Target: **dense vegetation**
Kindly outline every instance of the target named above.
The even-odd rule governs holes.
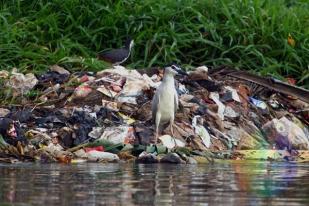
[[[140,68],[166,64],[175,61],[187,65],[231,65],[236,68],[252,70],[263,75],[272,75],[276,77],[286,76],[295,77],[300,85],[309,86],[309,4],[307,0],[203,0],[142,0],[51,0],[5,0],[1,2],[0,19],[0,69],[9,69],[14,66],[23,71],[43,72],[52,64],[60,64],[71,70],[80,69],[98,70],[105,68],[103,64],[95,59],[95,53],[110,47],[120,47],[128,34],[134,38],[136,43],[133,54],[128,62],[130,67]],[[287,41],[289,33],[295,42],[295,46]]]

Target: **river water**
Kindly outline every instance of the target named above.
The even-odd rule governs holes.
[[[145,165],[141,164],[103,164],[99,163],[66,165],[60,164],[40,164],[26,163],[9,165],[0,163],[0,205],[88,205],[191,205],[281,205],[309,205],[309,164],[299,164],[264,162],[223,162],[206,165],[182,165],[160,164]]]

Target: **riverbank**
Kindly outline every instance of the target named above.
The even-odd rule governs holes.
[[[187,77],[177,78],[177,89],[180,107],[176,114],[173,137],[170,132],[170,128],[166,127],[159,139],[159,143],[155,144],[151,110],[151,102],[155,89],[160,83],[163,73],[162,67],[145,70],[128,70],[120,65],[97,73],[89,72],[81,72],[71,73],[60,66],[54,65],[44,75],[22,74],[15,71],[9,73],[1,70],[1,80],[5,86],[2,92],[7,97],[3,101],[0,111],[0,133],[2,137],[0,151],[1,160],[5,162],[28,161],[53,162],[61,162],[65,163],[91,161],[101,162],[118,161],[134,161],[142,163],[205,163],[212,162],[216,159],[257,159],[285,161],[307,161],[309,145],[308,111],[309,91],[274,79],[262,78],[245,72],[223,67],[209,69],[204,65],[191,71]]]

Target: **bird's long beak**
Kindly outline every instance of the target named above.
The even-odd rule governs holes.
[[[188,76],[187,72],[184,71],[180,69],[181,70],[177,70],[178,74],[186,76]]]
[[[176,75],[183,75],[187,76],[188,75],[187,72],[186,72],[181,69],[182,68],[178,66],[173,64],[173,65],[169,67],[173,70],[174,70]]]

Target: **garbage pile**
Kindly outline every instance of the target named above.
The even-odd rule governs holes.
[[[217,159],[259,159],[283,161],[309,161],[309,105],[307,100],[309,92],[287,84],[288,90],[279,92],[275,82],[270,83],[268,88],[251,79],[239,78],[235,70],[218,68],[210,70],[204,65],[190,72],[188,76],[177,78],[176,83],[180,107],[176,114],[173,137],[167,127],[159,138],[159,142],[155,144],[155,134],[151,111],[151,103],[153,95],[163,77],[163,69],[157,68],[146,70],[129,70],[119,65],[100,72],[80,72],[72,73],[54,64],[46,74],[36,76],[30,73],[26,74],[18,73],[15,69],[11,72],[0,71],[1,92],[15,100],[14,104],[3,104],[0,108],[0,161],[5,162],[30,161],[71,163],[88,161],[103,162],[125,161],[143,163],[188,163],[192,164],[212,162]],[[289,95],[293,88],[299,96]]]

